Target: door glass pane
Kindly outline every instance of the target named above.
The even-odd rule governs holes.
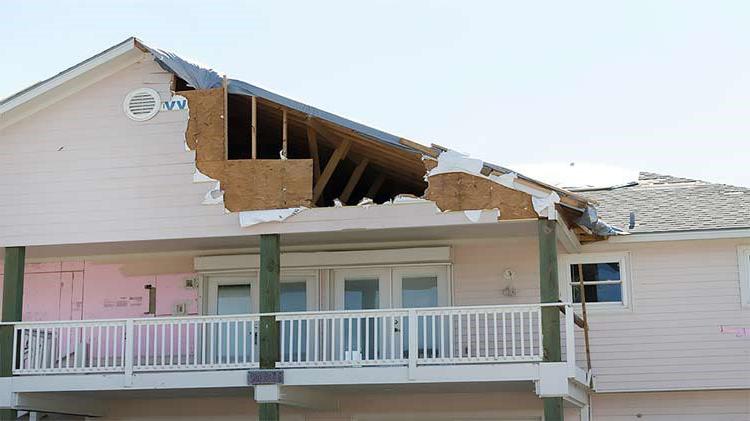
[[[251,347],[249,342],[257,340],[250,335],[249,326],[243,326],[248,330],[244,331],[240,323],[232,321],[217,321],[214,325],[214,353],[208,355],[214,355],[215,361],[220,364],[239,364],[240,362],[252,360],[249,355]],[[237,285],[219,285],[217,291],[217,314],[221,315],[242,314],[252,314],[251,284],[239,284]],[[243,359],[243,351],[248,353],[247,357]],[[234,351],[239,349],[239,353]]]
[[[372,359],[374,354],[375,334],[374,319],[367,319],[353,318],[349,320],[345,320],[343,341],[345,345],[343,359],[350,360]],[[366,278],[364,279],[345,279],[345,292],[344,302],[346,310],[356,310],[375,309],[379,308],[379,278]]]
[[[438,307],[438,281],[436,276],[422,276],[420,277],[406,277],[402,278],[402,303],[404,308],[433,307]]]
[[[219,285],[217,295],[217,314],[221,315],[238,314],[247,314],[252,313],[251,298],[251,288],[249,284],[240,284],[238,285]]]
[[[280,310],[283,312],[292,312],[307,311],[307,287],[306,282],[302,281],[300,282],[282,282],[280,286]]]
[[[375,309],[379,308],[379,279],[376,278],[372,279],[345,279],[345,310]]]
[[[286,321],[284,328],[283,338],[284,348],[282,351],[284,355],[284,361],[306,361],[308,320],[297,320],[295,321]],[[299,282],[281,282],[280,289],[280,308],[282,312],[298,312],[307,310],[307,285],[305,281]]]
[[[438,307],[438,280],[437,276],[415,276],[401,278],[402,300],[402,304],[404,308],[432,307]],[[439,356],[439,350],[433,349],[433,337],[437,334],[434,340],[437,349],[440,342],[440,330],[433,332],[433,323],[439,327],[442,320],[431,315],[418,318],[418,353],[420,357],[429,356]],[[405,334],[408,338],[409,328],[408,323],[405,327]],[[404,349],[404,354],[407,354],[406,343]]]

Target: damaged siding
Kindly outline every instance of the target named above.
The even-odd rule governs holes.
[[[310,207],[312,196],[313,172],[311,159],[287,160],[270,160],[264,159],[246,160],[227,160],[225,130],[224,89],[209,89],[207,90],[183,91],[178,93],[188,99],[190,117],[185,137],[188,149],[196,151],[196,167],[203,175],[217,181],[223,193],[223,201],[227,210],[234,212],[267,209],[281,209],[301,206]]]

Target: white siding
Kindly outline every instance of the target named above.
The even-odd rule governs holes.
[[[593,420],[600,421],[630,421],[636,419],[659,421],[745,421],[750,420],[750,391],[746,390],[742,391],[732,391],[673,392],[661,393],[633,393],[599,394],[593,397]]]
[[[157,90],[164,99],[170,97],[171,74],[165,73],[152,59],[130,66],[15,124],[0,131],[0,184],[4,198],[0,204],[0,240],[2,245],[26,245],[170,238],[211,233],[215,235],[237,231],[237,215],[225,215],[222,206],[201,206],[208,185],[192,183],[194,153],[185,151],[184,133],[187,122],[187,111],[162,112],[148,122],[135,122],[125,117],[121,102],[130,90],[146,86]]]
[[[750,327],[750,311],[741,308],[740,302],[737,251],[737,242],[723,240],[719,241],[697,241],[641,243],[612,247],[597,245],[590,249],[627,250],[631,251],[632,290],[633,294],[632,311],[593,311],[589,314],[591,330],[591,349],[597,391],[664,390],[733,388],[750,388],[750,339],[720,332],[720,326]]]

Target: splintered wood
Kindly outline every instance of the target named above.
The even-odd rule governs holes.
[[[220,182],[224,195],[224,206],[231,212],[251,210],[276,209],[311,205],[313,179],[313,163],[311,159],[286,160],[227,160],[224,126],[225,111],[224,89],[217,89],[185,91],[178,93],[188,99],[190,117],[186,134],[186,141],[189,148],[196,151],[196,166],[201,173]]]
[[[499,209],[500,213],[499,220],[530,219],[537,219],[538,215],[533,208],[531,195],[505,187],[491,180],[482,177],[461,172],[452,172],[433,175],[428,178],[428,188],[425,194],[425,198],[435,202],[439,209],[446,211],[454,211],[488,209]]]

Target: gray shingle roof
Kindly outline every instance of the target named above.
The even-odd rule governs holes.
[[[719,229],[750,228],[750,188],[733,186],[646,172],[641,172],[637,183],[608,189],[578,191],[581,195],[597,202],[597,208],[600,218],[613,225],[634,233],[668,232]],[[629,212],[635,212],[635,227],[629,228]]]

